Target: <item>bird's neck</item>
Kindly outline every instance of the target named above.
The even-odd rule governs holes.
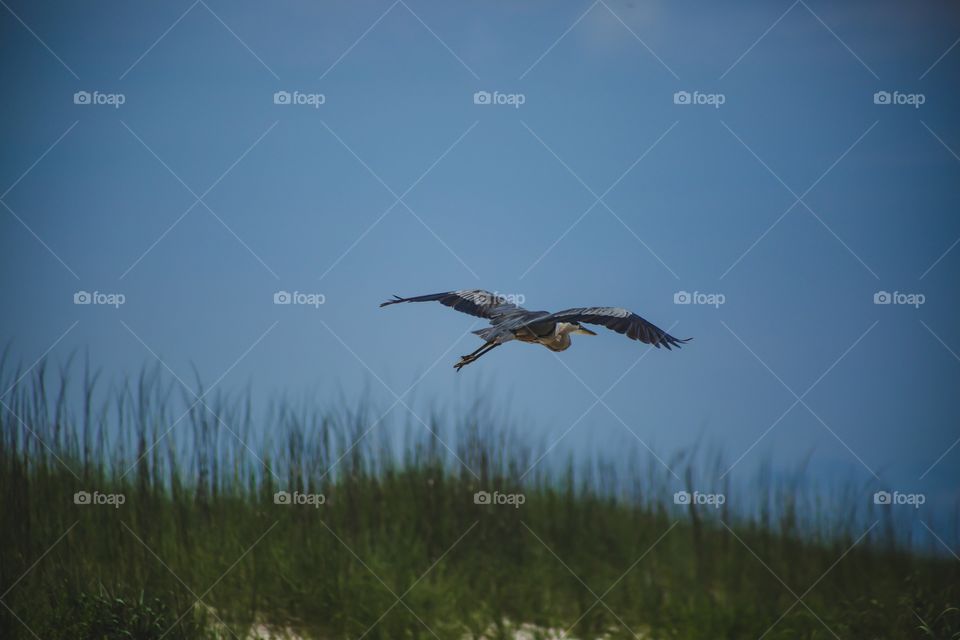
[[[568,323],[561,323],[563,322],[557,324],[554,333],[554,337],[546,344],[552,351],[561,351],[565,350],[571,346],[571,339],[570,334],[575,327]]]

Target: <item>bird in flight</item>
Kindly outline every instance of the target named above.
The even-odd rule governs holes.
[[[677,339],[641,317],[623,308],[611,307],[579,307],[552,313],[545,311],[530,311],[508,301],[506,296],[477,289],[470,289],[405,298],[395,296],[379,306],[383,307],[398,303],[435,301],[461,312],[489,320],[492,326],[472,332],[484,340],[484,344],[470,354],[463,356],[454,366],[458,371],[498,346],[512,340],[540,344],[555,352],[563,351],[571,346],[571,334],[598,335],[585,327],[581,323],[602,325],[628,337],[656,347],[677,348],[691,339]]]

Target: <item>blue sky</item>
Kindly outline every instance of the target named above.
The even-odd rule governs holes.
[[[960,346],[956,285],[960,262],[958,91],[960,15],[949,3],[801,2],[712,4],[640,2],[552,3],[325,2],[31,3],[6,0],[0,11],[0,62],[6,98],[0,105],[0,261],[0,288],[6,301],[0,335],[25,366],[46,352],[56,362],[78,349],[116,380],[160,358],[180,377],[192,380],[191,366],[224,391],[251,385],[262,400],[279,393],[325,401],[369,393],[385,408],[413,383],[414,410],[461,406],[483,389],[508,405],[531,435],[558,448],[613,453],[643,442],[664,456],[701,439],[717,444],[747,474],[766,458],[787,469],[812,450],[816,477],[926,493],[943,509],[958,498]],[[693,343],[679,352],[651,351],[614,334],[575,336],[574,348],[558,356],[538,347],[510,344],[455,375],[451,364],[476,346],[474,319],[435,305],[376,307],[392,294],[411,295],[474,287],[523,296],[529,308],[622,305]],[[323,295],[321,307],[272,304],[279,290]],[[122,307],[73,304],[80,291],[124,294]],[[877,291],[923,295],[923,305],[873,304]],[[682,291],[723,295],[720,307],[673,302]],[[474,103],[477,91],[522,96],[523,105]],[[323,104],[274,104],[277,91],[322,96]],[[108,104],[74,104],[78,91]]]

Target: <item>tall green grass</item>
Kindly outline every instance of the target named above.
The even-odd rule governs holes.
[[[0,407],[0,638],[244,638],[255,623],[319,638],[508,638],[519,623],[569,631],[570,637],[735,638],[960,638],[960,563],[950,556],[923,553],[907,541],[895,522],[863,508],[867,489],[850,489],[846,495],[818,496],[768,471],[737,486],[709,484],[722,467],[720,457],[689,452],[667,461],[688,488],[724,492],[728,501],[720,508],[674,505],[677,482],[659,462],[639,452],[617,463],[591,458],[533,464],[545,451],[516,436],[481,403],[458,416],[399,422],[394,413],[382,421],[371,406],[320,408],[279,402],[258,417],[246,396],[211,395],[199,404],[149,370],[123,386],[99,389],[96,374],[67,365],[55,376],[42,364],[25,375],[0,369],[0,390],[11,388]],[[123,495],[122,506],[74,504],[77,491]],[[522,506],[475,504],[474,493],[524,494]],[[320,506],[275,503],[276,491],[324,495]]]

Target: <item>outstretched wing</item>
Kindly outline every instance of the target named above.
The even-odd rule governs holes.
[[[433,294],[407,298],[403,298],[395,295],[393,299],[382,303],[380,307],[403,302],[421,302],[436,301],[461,312],[486,319],[495,320],[516,311],[524,311],[517,305],[509,302],[505,296],[478,289],[472,290],[463,290]]]
[[[677,339],[640,316],[622,308],[606,307],[591,307],[589,308],[574,308],[554,313],[537,321],[577,322],[602,325],[628,337],[657,347],[664,346],[668,349],[678,347],[691,339]]]

